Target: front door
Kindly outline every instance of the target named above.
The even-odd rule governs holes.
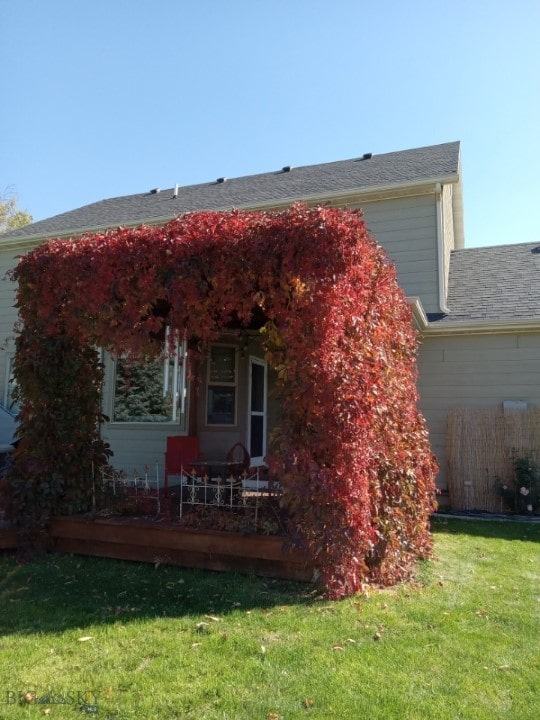
[[[255,466],[263,464],[266,453],[267,418],[267,364],[265,360],[258,358],[250,357],[249,368],[248,431],[248,445],[251,458],[251,465]]]

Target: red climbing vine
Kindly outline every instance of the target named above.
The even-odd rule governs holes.
[[[146,358],[158,356],[165,326],[190,339],[196,352],[202,353],[223,328],[258,325],[269,362],[278,372],[283,421],[273,435],[267,462],[272,474],[279,477],[284,488],[283,501],[291,517],[290,537],[303,544],[320,569],[320,578],[331,598],[351,594],[369,580],[389,584],[408,576],[416,558],[430,552],[428,517],[433,506],[435,466],[424,422],[416,407],[416,338],[407,302],[398,285],[394,268],[369,234],[358,212],[322,207],[311,209],[299,204],[284,212],[202,212],[185,215],[163,226],[123,228],[70,240],[52,240],[21,259],[15,271],[21,324],[14,370],[22,398],[20,441],[10,478],[12,514],[36,523],[52,515],[83,505],[90,492],[91,467],[108,462],[108,451],[99,434],[102,369],[94,348]]]

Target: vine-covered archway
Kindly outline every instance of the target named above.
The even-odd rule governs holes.
[[[158,356],[165,326],[171,329],[169,337],[189,337],[195,353],[202,354],[224,327],[249,328],[257,316],[267,360],[277,371],[283,423],[273,436],[267,462],[272,475],[279,477],[291,522],[290,533],[317,562],[328,596],[337,597],[355,592],[368,580],[389,584],[408,575],[417,557],[430,551],[428,516],[433,507],[435,466],[424,422],[416,407],[416,339],[410,311],[390,261],[369,234],[357,211],[298,205],[282,213],[234,211],[190,213],[163,226],[124,228],[71,240],[50,241],[21,259],[14,273],[21,324],[17,340],[15,375],[23,400],[20,418],[20,442],[10,480],[11,513],[26,523],[36,523],[89,502],[91,469],[108,461],[108,449],[100,438],[102,369],[95,348],[143,359]]]

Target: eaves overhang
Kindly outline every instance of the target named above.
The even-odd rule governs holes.
[[[403,197],[434,193],[438,184],[459,183],[459,172],[446,175],[423,179],[419,181],[383,184],[364,188],[356,188],[315,194],[277,198],[264,202],[238,204],[237,208],[247,210],[281,210],[297,202],[304,202],[309,205],[328,204],[335,206],[382,200],[394,197]],[[23,235],[13,238],[0,239],[0,250],[18,249],[22,248],[30,249],[52,238],[74,238],[89,233],[97,233],[120,227],[135,227],[143,225],[162,225],[179,216],[190,212],[202,212],[206,210],[216,212],[232,210],[231,205],[213,208],[197,208],[184,210],[164,216],[151,216],[138,218],[130,222],[113,221],[108,223],[69,228],[60,232]]]
[[[412,313],[415,328],[422,333],[425,331],[429,324],[428,318],[422,305],[421,300],[418,296],[407,296],[406,300]]]
[[[245,209],[278,209],[287,207],[296,202],[305,202],[310,205],[329,203],[335,205],[345,204],[349,200],[353,198],[357,201],[371,201],[382,200],[394,197],[404,197],[434,193],[437,184],[457,183],[460,179],[457,173],[438,177],[423,179],[419,181],[376,185],[365,188],[351,188],[337,191],[277,199],[263,203],[246,204],[241,207]]]
[[[521,333],[531,333],[540,332],[540,317],[533,318],[522,318],[495,320],[491,319],[479,320],[446,320],[442,322],[429,322],[422,332],[424,336],[437,336],[474,335]]]

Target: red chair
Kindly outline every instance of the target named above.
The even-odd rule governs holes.
[[[169,436],[167,439],[167,446],[165,456],[165,477],[164,488],[165,496],[168,496],[168,481],[169,475],[180,475],[182,467],[186,468],[192,463],[202,459],[200,452],[198,436]]]

